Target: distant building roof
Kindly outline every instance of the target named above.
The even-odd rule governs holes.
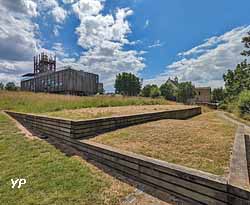
[[[22,75],[22,77],[33,77],[34,75],[34,73],[29,73]]]
[[[175,89],[179,88],[176,86],[178,85],[177,82],[176,82],[170,78],[167,80],[167,83],[171,84],[174,88]]]
[[[197,87],[194,89],[201,90],[211,90],[211,87]]]

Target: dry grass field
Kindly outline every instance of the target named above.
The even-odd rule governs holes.
[[[0,110],[9,110],[21,112],[34,113],[42,113],[59,111],[71,109],[77,109],[95,107],[114,107],[118,106],[139,105],[168,105],[172,103],[161,98],[159,99],[155,99],[139,97],[133,97],[111,96],[97,96],[83,97],[62,95],[50,94],[43,93],[21,92],[16,92],[0,91]]]
[[[44,115],[50,116],[53,117],[58,117],[68,119],[77,120],[81,120],[97,118],[102,117],[109,117],[127,115],[138,114],[142,113],[157,112],[161,111],[177,109],[181,109],[191,107],[179,104],[172,103],[172,105],[147,105],[135,106],[137,105],[129,106],[108,107],[98,108],[87,108],[72,110],[63,110],[61,111],[44,113]]]
[[[232,148],[236,130],[236,126],[227,121],[219,118],[216,113],[206,110],[204,114],[185,121],[177,120],[163,120],[130,127],[104,134],[91,139],[93,141],[116,147],[125,150],[163,160],[172,163],[178,164],[219,175],[227,175],[229,166],[230,154]]]

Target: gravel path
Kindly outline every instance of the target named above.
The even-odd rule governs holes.
[[[235,124],[239,126],[239,125],[244,126],[245,132],[248,134],[250,134],[250,126],[246,125],[246,124],[235,119],[230,117],[229,116],[224,113],[226,112],[221,111],[217,111],[218,116]]]

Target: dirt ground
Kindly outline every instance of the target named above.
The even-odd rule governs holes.
[[[162,120],[138,125],[103,134],[89,140],[93,141],[136,153],[173,163],[208,172],[218,175],[227,175],[229,166],[230,157],[230,153],[232,149],[236,130],[236,125],[218,116],[217,112],[206,112],[199,116],[186,120]]]
[[[47,116],[50,116],[63,118],[77,120],[90,119],[104,117],[127,115],[143,113],[154,112],[167,110],[180,109],[191,107],[186,105],[178,104],[174,104],[172,105],[153,105],[133,106],[128,106],[110,107],[92,108],[88,108],[72,110],[66,110],[46,113]]]

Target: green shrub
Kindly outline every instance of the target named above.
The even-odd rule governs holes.
[[[246,114],[250,114],[250,91],[248,90],[244,91],[242,91],[239,96],[238,105],[238,106],[240,113],[241,114],[245,115]]]
[[[219,106],[219,109],[226,110],[228,109],[228,105],[226,103],[223,103],[219,104],[218,108]]]
[[[144,86],[144,87],[141,92],[141,96],[146,97],[150,97],[150,93],[152,86],[153,85],[148,85]]]
[[[160,92],[159,88],[156,86],[157,87],[152,87],[150,91],[150,96],[151,98],[155,98],[159,97],[161,93]]]
[[[173,85],[167,82],[166,83],[161,85],[160,90],[162,97],[163,95],[165,99],[168,100],[176,100],[175,93],[176,91]]]
[[[239,114],[239,112],[238,99],[234,99],[236,100],[233,100],[229,103],[227,107],[227,111],[231,113]]]

